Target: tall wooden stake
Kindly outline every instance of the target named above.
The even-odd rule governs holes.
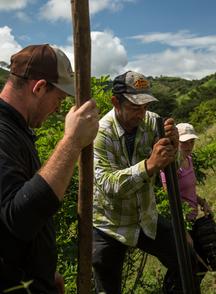
[[[79,162],[79,185],[78,208],[78,266],[77,289],[78,294],[89,294],[91,291],[91,265],[92,243],[92,206],[93,184],[93,146],[90,145],[82,150]],[[75,70],[76,101],[78,107],[91,97],[91,50],[90,31],[89,8],[88,0],[71,0],[73,24],[74,48]]]

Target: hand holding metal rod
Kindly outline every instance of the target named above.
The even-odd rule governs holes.
[[[186,239],[186,235],[184,227],[183,215],[178,185],[178,181],[176,173],[175,161],[164,168],[164,171],[166,179],[168,196],[170,205],[171,217],[174,234],[179,266],[180,272],[183,290],[183,294],[199,294],[199,290],[195,289],[195,283],[193,273],[192,271],[191,258],[188,245]],[[165,137],[163,118],[159,117],[156,122],[157,123],[157,127],[159,138]]]

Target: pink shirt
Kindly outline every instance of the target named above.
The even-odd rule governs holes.
[[[188,156],[189,167],[187,168],[180,168],[177,172],[179,187],[180,196],[183,201],[187,201],[191,208],[193,208],[193,211],[189,214],[188,218],[191,220],[196,219],[198,212],[198,201],[196,193],[196,179],[195,175],[191,156]],[[166,183],[165,175],[162,171],[160,172],[162,183]]]

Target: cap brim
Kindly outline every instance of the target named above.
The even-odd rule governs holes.
[[[194,134],[184,134],[186,135],[182,135],[179,137],[179,141],[182,142],[184,142],[191,139],[199,139],[197,138],[199,137]]]
[[[126,98],[131,102],[138,105],[146,104],[150,102],[157,101],[158,101],[158,99],[151,95],[147,94],[131,94],[123,93],[122,95]]]
[[[75,96],[75,92],[74,85],[72,83],[68,84],[63,84],[63,85],[55,83],[52,83],[53,85],[67,94],[71,96]]]

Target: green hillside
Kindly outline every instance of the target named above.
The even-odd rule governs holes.
[[[171,116],[175,118],[177,122],[184,121],[189,121],[195,125],[197,125],[199,131],[203,131],[212,124],[216,121],[216,115],[215,117],[216,109],[216,74],[213,74],[199,80],[193,80],[191,81],[179,78],[167,77],[151,78],[152,87],[152,91],[153,95],[159,99],[159,102],[155,103],[151,105],[151,110],[155,111],[162,116],[166,117]]]

